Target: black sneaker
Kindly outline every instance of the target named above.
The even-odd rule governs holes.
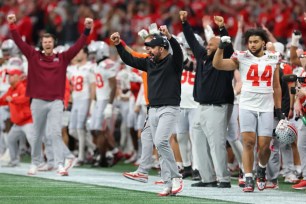
[[[254,190],[254,185],[255,187],[254,181],[252,177],[247,177],[244,179],[246,179],[244,188],[243,189],[244,192],[253,192]]]
[[[196,169],[192,171],[192,180],[196,181],[200,181],[201,179],[201,177],[199,171]]]
[[[257,177],[256,181],[258,189],[259,190],[261,191],[265,189],[266,187],[266,168],[262,168],[258,166],[257,167]]]
[[[191,183],[191,187],[218,187],[217,181],[213,181],[215,182],[207,182],[209,183],[200,182],[192,184]]]
[[[229,182],[220,182],[218,186],[218,188],[231,188],[231,183]]]
[[[184,179],[188,177],[191,177],[192,175],[192,170],[191,166],[187,166],[189,167],[184,167],[182,174],[182,178]]]

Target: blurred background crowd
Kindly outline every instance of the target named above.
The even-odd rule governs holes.
[[[205,39],[203,27],[203,23],[209,23],[211,18],[215,15],[219,15],[224,17],[227,28],[231,37],[235,37],[238,29],[238,25],[242,25],[244,30],[250,27],[258,26],[262,26],[269,30],[279,42],[286,44],[293,30],[299,30],[303,33],[306,33],[306,24],[303,20],[303,11],[306,10],[306,0],[188,0],[77,0],[0,0],[0,43],[9,37],[9,30],[5,19],[8,13],[16,13],[18,20],[18,28],[19,32],[27,42],[35,46],[38,42],[39,36],[46,32],[55,34],[58,38],[59,44],[72,44],[83,30],[84,17],[90,17],[94,19],[94,28],[89,40],[103,40],[108,41],[109,35],[116,31],[120,32],[124,40],[129,44],[137,44],[137,32],[143,28],[155,22],[159,25],[165,24],[169,27],[171,33],[176,34],[181,31],[181,26],[178,13],[179,10],[186,10],[190,15],[190,22],[195,31]],[[217,29],[213,23],[211,23],[213,30]],[[303,35],[303,41],[306,42],[306,35]]]

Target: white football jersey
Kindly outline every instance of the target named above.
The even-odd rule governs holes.
[[[72,86],[72,100],[80,100],[89,99],[90,97],[90,84],[94,83],[95,81],[94,68],[95,64],[88,62],[86,64],[82,65],[73,65],[68,67],[67,74]]]
[[[264,112],[268,112],[273,111],[274,104],[273,97],[273,80],[274,72],[281,59],[279,52],[270,52],[266,51],[262,57],[256,57],[248,50],[246,51],[238,51],[234,52],[231,58],[239,62],[239,70],[241,75],[242,85],[240,100],[240,108],[245,109],[256,111]]]
[[[189,71],[183,70],[181,80],[181,98],[180,107],[183,108],[196,108],[198,107],[198,103],[194,101],[193,93],[195,78],[195,72],[191,72]]]
[[[110,88],[108,79],[116,76],[117,73],[119,68],[120,63],[117,63],[110,59],[106,59],[102,61],[96,66],[95,66],[94,70],[96,81],[96,96],[97,100],[105,100],[109,99],[110,93]]]

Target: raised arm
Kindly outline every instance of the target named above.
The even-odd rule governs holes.
[[[124,63],[130,66],[140,70],[147,71],[147,63],[146,59],[138,58],[132,56],[125,48],[122,44],[120,38],[120,36],[118,32],[114,32],[110,37],[111,40],[114,44],[115,45],[119,55]]]
[[[160,26],[160,30],[163,35],[165,35],[170,43],[171,47],[173,51],[173,58],[177,68],[181,70],[182,70],[183,66],[183,53],[181,48],[179,44],[175,38],[170,34],[166,26],[164,25],[162,26]]]
[[[24,55],[28,58],[34,54],[35,50],[32,46],[28,45],[27,43],[23,41],[17,30],[16,22],[16,18],[15,14],[9,14],[7,17],[7,22],[8,22],[11,34],[12,37],[14,41]]]
[[[86,18],[84,23],[85,25],[85,29],[83,33],[79,38],[74,45],[69,48],[68,50],[63,53],[65,59],[69,62],[75,57],[80,50],[84,47],[86,43],[87,37],[90,33],[91,30],[93,26],[93,19],[89,18]]]
[[[239,66],[238,62],[237,60],[229,59],[223,59],[223,55],[224,49],[230,42],[230,38],[227,36],[222,36],[220,42],[219,47],[216,52],[213,59],[213,67],[214,67],[219,70],[222,70],[229,71],[237,69]]]
[[[220,37],[227,36],[229,36],[228,32],[225,27],[224,20],[225,19],[221,16],[214,16],[214,22],[218,25],[220,34]],[[224,48],[224,58],[226,59],[231,57],[234,51],[232,43],[229,44],[229,45]]]
[[[187,15],[188,15],[187,11],[180,11],[179,13],[183,28],[183,32],[187,42],[194,55],[197,59],[202,58],[207,55],[207,50],[198,42],[190,25],[187,20]]]

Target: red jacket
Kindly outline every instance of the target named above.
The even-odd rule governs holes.
[[[44,55],[41,51],[37,51],[32,47],[23,41],[17,31],[15,25],[11,25],[10,28],[13,39],[21,51],[26,57],[28,61],[28,75],[27,80],[28,80],[26,93],[28,97],[39,99],[51,101],[59,99],[60,100],[64,99],[66,77],[66,73],[67,67],[74,56],[78,55],[77,54],[86,43],[87,36],[84,34],[82,34],[75,44],[66,51],[62,53],[56,54],[49,56]]]
[[[15,124],[21,126],[33,122],[30,107],[30,98],[26,96],[26,87],[25,83],[21,82],[19,82],[13,87],[11,86],[8,90],[0,99],[0,106],[8,105],[10,109],[11,117],[11,121]],[[5,98],[9,96],[13,97],[12,98],[11,102],[7,102]]]

